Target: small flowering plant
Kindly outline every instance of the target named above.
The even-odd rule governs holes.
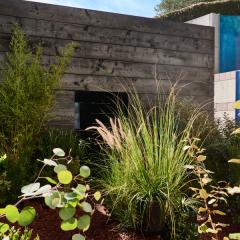
[[[79,233],[73,235],[71,240],[85,240],[86,238],[84,234],[90,227],[91,217],[94,211],[94,202],[101,200],[101,194],[99,191],[93,192],[90,191],[90,187],[86,179],[90,176],[91,172],[88,166],[81,166],[78,174],[74,176],[68,167],[73,160],[70,153],[66,156],[65,152],[59,148],[55,148],[53,151],[53,156],[49,159],[40,160],[43,165],[38,174],[34,182],[21,188],[21,194],[17,203],[13,205],[8,205],[4,208],[0,209],[0,218],[5,217],[10,223],[14,224],[16,223],[22,227],[25,227],[32,223],[36,215],[36,211],[32,206],[27,206],[20,210],[19,208],[19,204],[27,200],[39,198],[44,198],[45,203],[49,208],[58,210],[61,221],[61,229],[64,231],[72,231],[78,229]],[[0,233],[4,234],[11,228],[8,224],[0,222]],[[54,177],[43,176],[44,169],[48,167],[52,169]],[[82,213],[81,215],[77,214],[78,208]],[[47,184],[43,185],[39,182],[44,182]]]

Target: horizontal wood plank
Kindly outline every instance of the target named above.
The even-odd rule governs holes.
[[[188,82],[179,80],[178,82],[165,79],[159,80],[153,79],[155,78],[149,79],[123,78],[119,78],[98,76],[87,76],[77,75],[65,74],[62,79],[62,88],[74,91],[91,91],[122,92],[126,92],[131,91],[134,89],[140,94],[151,94],[156,92],[158,88],[163,93],[167,94],[171,86],[174,86],[179,95],[186,96],[203,96],[207,97],[212,94],[213,89],[209,85],[209,83],[198,81]]]
[[[81,75],[104,76],[109,76],[121,78],[137,78],[144,79],[149,78],[164,79],[168,79],[172,81],[180,80],[192,82],[193,81],[211,82],[212,77],[212,73],[209,69],[205,68],[200,69],[196,67],[178,66],[154,64],[137,63],[131,62],[115,61],[99,59],[95,59],[73,58],[68,68],[66,69],[65,73],[72,74]],[[49,56],[43,56],[42,61],[43,65],[48,66],[52,64],[57,63],[55,57]],[[5,54],[0,54],[0,60],[3,61],[5,57]]]
[[[197,38],[209,39],[212,40],[214,35],[214,31],[211,27],[195,26],[189,24],[161,21],[158,19],[141,17],[131,16],[121,14],[109,13],[91,10],[45,4],[33,2],[27,2],[20,0],[9,0],[5,1],[0,1],[0,14],[5,15],[9,15],[21,17],[25,17],[37,19],[44,19],[53,21],[57,22],[57,21],[69,23],[91,25],[100,27],[117,28],[137,31],[142,32],[148,32],[160,34],[169,34],[169,31],[173,35]]]
[[[157,64],[167,64],[183,66],[204,67],[212,69],[213,65],[213,56],[209,54],[191,53],[187,53],[183,52],[158,49],[137,47],[117,45],[96,43],[84,42],[79,42],[79,47],[75,49],[74,56],[75,57],[96,59],[115,60],[137,62]],[[63,48],[72,41],[46,38],[30,37],[30,45],[35,46],[40,43],[43,47],[43,53],[46,55],[61,55]],[[9,45],[10,35],[0,34],[0,52],[9,51],[8,45]]]
[[[174,50],[181,52],[204,53],[213,54],[214,45],[214,41],[190,38],[178,36],[164,35],[124,30],[118,28],[112,29],[95,27],[84,25],[68,24],[35,19],[19,18],[0,15],[0,33],[11,33],[11,30],[16,22],[19,23],[26,34],[31,36],[46,37],[57,39],[61,39],[70,40],[78,42],[84,41],[97,43],[114,44],[137,47],[154,48]]]

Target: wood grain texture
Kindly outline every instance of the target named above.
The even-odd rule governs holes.
[[[102,28],[86,25],[69,24],[58,22],[54,22],[43,20],[22,18],[0,15],[0,32],[5,33],[10,33],[13,26],[16,22],[20,25],[26,34],[32,36],[47,37],[57,39],[61,39],[77,41],[84,41],[100,43],[114,44],[152,48],[157,48],[187,52],[213,53],[214,41],[202,39],[171,35],[171,29],[169,29],[169,34],[163,34],[165,35],[145,32],[146,33],[129,30],[125,30],[117,28],[111,29],[102,27]]]
[[[79,41],[79,47],[75,50],[74,55],[75,58],[85,58],[96,59],[115,60],[137,62],[156,64],[166,64],[184,66],[188,66],[208,68],[212,69],[213,63],[213,59],[211,54],[207,53],[204,54],[202,53],[180,52],[175,50],[159,49],[152,48],[138,47],[119,45],[108,44],[102,43],[93,43],[89,42]],[[40,44],[44,47],[43,51],[45,55],[62,55],[62,51],[65,45],[72,41],[67,40],[55,39],[39,37],[30,37],[29,43],[33,46]],[[0,52],[9,51],[8,47],[10,36],[5,34],[0,34]]]
[[[4,55],[9,49],[10,34],[14,24],[18,23],[29,38],[29,45],[33,47],[40,43],[43,47],[43,55],[42,63],[47,67],[56,61],[54,56],[60,55],[64,46],[71,41],[79,43],[79,47],[75,52],[70,65],[67,69],[62,79],[62,91],[57,91],[57,100],[53,113],[57,117],[50,123],[58,126],[74,128],[74,111],[75,91],[81,90],[90,91],[102,91],[119,92],[130,91],[134,86],[139,93],[144,102],[155,98],[156,92],[156,80],[161,83],[162,93],[167,95],[170,85],[178,82],[179,96],[192,97],[194,101],[201,103],[213,100],[214,37],[214,30],[209,27],[180,23],[164,22],[157,19],[146,18],[81,9],[64,7],[18,0],[0,1],[0,60],[4,60]]]
[[[111,13],[97,11],[77,8],[58,6],[33,2],[26,2],[22,0],[10,0],[6,1],[0,1],[0,14],[21,17],[26,17],[36,19],[41,19],[57,21],[76,24],[93,25],[91,26],[114,28],[125,29],[143,32],[149,32],[159,34],[169,34],[169,31],[173,35],[206,39],[212,40],[214,34],[211,27],[195,26],[188,24],[177,23],[161,21],[157,19],[133,16]]]

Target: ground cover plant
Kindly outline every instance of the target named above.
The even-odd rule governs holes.
[[[177,213],[182,211],[183,204],[192,206],[193,203],[189,197],[187,202],[182,200],[187,197],[186,191],[189,180],[187,171],[184,166],[192,163],[193,159],[183,149],[189,136],[196,115],[192,116],[185,128],[180,130],[177,123],[175,114],[176,100],[173,88],[168,98],[163,100],[160,96],[156,101],[156,105],[148,110],[141,102],[136,93],[129,96],[129,106],[126,115],[124,110],[120,107],[116,113],[117,119],[110,119],[110,129],[97,120],[97,125],[90,128],[87,130],[96,130],[102,138],[102,141],[98,139],[100,145],[105,155],[105,164],[100,166],[102,179],[98,181],[106,196],[105,203],[110,210],[113,217],[121,223],[121,226],[143,232],[160,233],[169,232],[170,228],[170,235],[175,236],[175,231],[176,217]]]
[[[10,227],[6,224],[1,224],[0,227],[0,229],[4,229],[5,228],[5,230],[4,231],[0,232],[0,236],[2,240],[31,240],[32,236],[32,230],[26,228],[22,231],[21,229],[17,229],[14,227],[8,228]],[[33,239],[35,240],[40,240],[40,238],[38,236]],[[7,229],[9,230],[5,231]]]
[[[94,201],[99,201],[101,197],[101,193],[98,191],[91,193],[90,188],[86,180],[90,175],[90,169],[86,166],[81,166],[77,175],[73,175],[71,171],[67,168],[73,159],[70,155],[66,156],[64,151],[58,147],[53,150],[53,156],[49,159],[40,160],[43,165],[39,172],[37,177],[34,182],[22,187],[21,190],[22,195],[20,196],[18,201],[13,205],[9,204],[4,208],[0,208],[0,219],[5,218],[12,224],[16,223],[22,227],[25,227],[32,223],[36,215],[36,210],[30,206],[26,206],[20,210],[19,205],[25,201],[40,198],[44,198],[45,203],[50,209],[59,209],[59,216],[61,219],[61,229],[64,231],[72,231],[79,228],[79,233],[77,233],[72,236],[72,240],[85,240],[84,232],[88,230],[91,220],[91,216],[94,211],[93,205]],[[17,238],[19,232],[14,233],[10,228],[10,227],[7,223],[1,222],[0,225],[0,234],[16,235]],[[54,178],[42,175],[46,167],[50,167],[55,174]],[[23,240],[27,240],[31,237],[31,232],[25,231]],[[77,213],[77,209],[81,210],[82,214]]]
[[[35,160],[30,163],[31,158],[36,142],[40,133],[50,118],[49,111],[52,107],[54,103],[54,88],[60,88],[60,80],[72,56],[75,46],[74,44],[69,44],[63,50],[62,57],[57,57],[55,63],[47,67],[43,66],[42,62],[42,49],[40,45],[36,47],[34,51],[29,48],[27,38],[21,30],[19,26],[15,26],[10,44],[10,50],[1,64],[0,81],[0,153],[7,153],[7,161],[0,166],[0,178],[5,187],[1,188],[1,202],[5,201],[7,196],[6,192],[11,189],[13,199],[7,199],[12,201],[18,192],[21,185],[26,183],[29,179],[29,172],[36,163]]]

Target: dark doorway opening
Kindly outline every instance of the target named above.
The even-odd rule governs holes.
[[[127,93],[112,93],[102,92],[82,91],[76,91],[75,96],[75,129],[80,131],[84,130],[88,127],[95,125],[96,121],[94,120],[98,119],[106,125],[108,126],[109,122],[109,117],[114,117],[114,110],[116,110],[116,103],[126,106],[128,105],[128,97]]]

